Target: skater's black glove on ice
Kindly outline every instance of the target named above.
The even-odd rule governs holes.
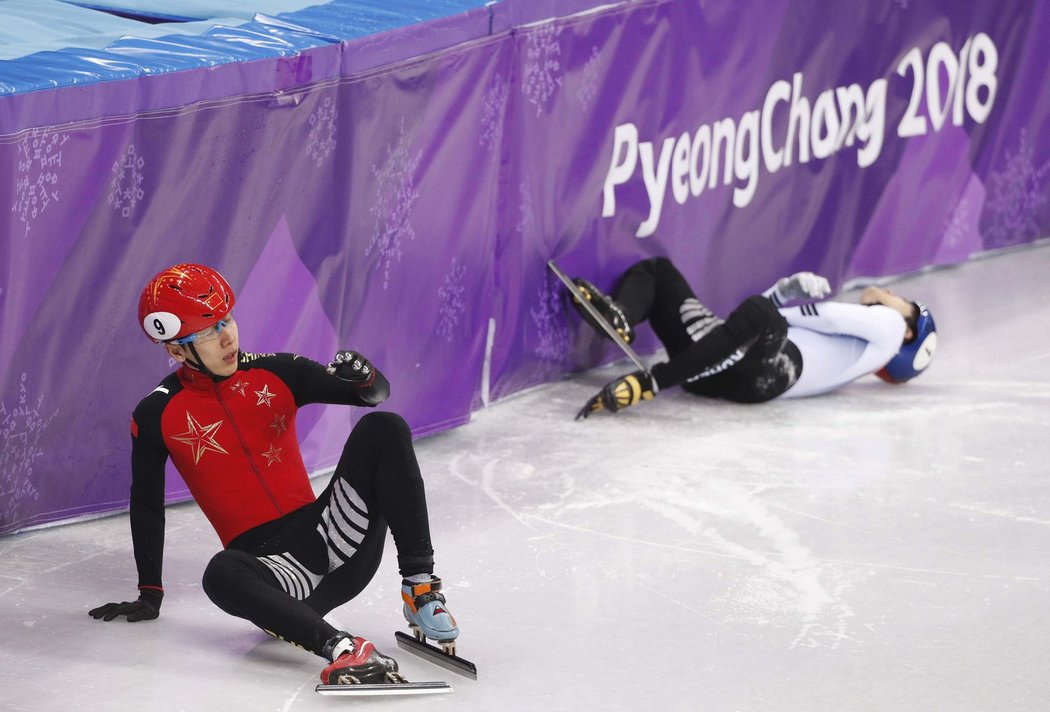
[[[614,412],[637,403],[641,400],[650,400],[654,397],[656,390],[651,374],[643,371],[635,372],[606,384],[599,393],[592,397],[576,415],[576,419],[586,418],[593,413],[603,410]]]
[[[108,603],[88,611],[93,618],[110,621],[120,616],[126,616],[128,622],[136,622],[155,619],[159,617],[159,610],[163,596],[163,591],[151,589],[142,589],[138,600],[132,602]]]
[[[375,378],[375,370],[371,363],[362,355],[354,351],[339,350],[332,362],[328,364],[327,372],[351,383],[358,387],[362,388],[370,386]]]

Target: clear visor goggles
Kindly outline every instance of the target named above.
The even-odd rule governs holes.
[[[192,343],[205,343],[217,339],[223,330],[236,325],[232,312],[224,318],[211,326],[181,338],[174,339],[173,343],[181,345]]]

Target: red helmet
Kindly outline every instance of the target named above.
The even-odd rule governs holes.
[[[206,266],[190,263],[175,265],[159,273],[152,278],[141,293],[139,304],[139,322],[148,337],[155,342],[166,342],[192,334],[215,324],[226,317],[234,306],[235,298],[232,288],[221,274]]]

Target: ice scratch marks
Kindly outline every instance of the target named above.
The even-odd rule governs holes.
[[[1050,520],[1040,518],[1028,515],[1019,514],[1005,509],[998,508],[994,508],[989,505],[981,503],[968,504],[964,503],[950,503],[950,507],[994,517],[1006,518],[1017,522],[1044,525],[1050,525]]]
[[[535,468],[526,464],[502,461],[498,458],[485,462],[482,467],[480,476],[475,480],[467,475],[467,468],[462,467],[464,456],[457,456],[452,459],[449,468],[450,472],[454,477],[471,486],[479,489],[499,508],[524,526],[539,533],[538,529],[522,514],[505,500],[505,496],[498,491],[497,480],[497,470],[501,473],[514,473],[514,479],[525,479],[534,473]]]
[[[532,488],[536,482],[545,482],[546,478],[538,476],[533,466],[509,459],[493,458],[482,461],[477,455],[454,455],[447,468],[451,476],[478,490],[500,510],[531,533],[526,541],[535,561],[532,573],[542,578],[551,578],[555,576],[544,562],[550,549],[557,549],[563,546],[551,533],[538,526],[535,518],[527,514],[533,493]],[[519,559],[515,564],[516,569],[525,570],[525,562]],[[572,491],[572,485],[570,481],[565,485],[568,491]],[[491,528],[494,524],[488,523],[482,528]],[[483,514],[479,511],[475,515],[475,520]]]
[[[538,469],[511,457],[487,459],[472,455],[457,455],[451,463],[451,475],[479,490],[507,515],[537,535],[557,545],[571,547],[583,540],[566,532],[616,541],[618,549],[642,547],[653,560],[709,568],[719,580],[702,606],[712,618],[789,630],[789,647],[836,647],[849,638],[849,627],[855,614],[846,597],[859,576],[867,575],[855,563],[827,561],[814,554],[800,536],[751,487],[705,474],[702,479],[666,473],[660,479],[614,474],[596,483],[571,467]],[[712,563],[712,557],[734,560],[730,567]],[[674,604],[697,606],[692,595]]]
[[[297,688],[285,701],[281,709],[282,712],[288,712],[293,708],[294,704],[297,700],[302,692],[306,689],[308,685],[314,685],[313,681],[308,683],[305,683]]]
[[[699,537],[726,554],[749,564],[745,572],[719,601],[732,615],[754,623],[788,625],[792,620],[801,622],[802,628],[790,646],[816,647],[826,642],[836,648],[846,636],[847,623],[855,614],[842,595],[853,584],[844,572],[815,557],[797,534],[746,488],[724,479],[702,483],[699,492],[686,497],[676,490],[654,490],[641,504],[682,528],[692,537]]]

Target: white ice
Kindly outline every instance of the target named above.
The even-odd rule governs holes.
[[[904,386],[889,386],[871,376],[831,396],[750,407],[702,400],[673,389],[622,413],[573,422],[575,410],[605,382],[629,368],[621,362],[494,404],[466,426],[416,443],[428,490],[438,567],[462,630],[459,652],[479,666],[479,681],[466,680],[396,649],[392,633],[403,627],[392,546],[371,588],[330,618],[396,654],[409,679],[447,679],[454,695],[362,700],[320,697],[313,690],[322,661],[217,610],[203,594],[199,579],[218,541],[194,504],[169,509],[164,577],[167,593],[159,621],[98,623],[86,614],[90,607],[133,595],[135,576],[126,515],[0,538],[0,709],[129,711],[398,709],[483,710],[928,711],[1047,710],[1050,698],[1050,308],[1050,246],[1042,245],[915,276],[891,285],[899,292],[920,297],[932,307],[940,330],[939,353],[927,374]]]

